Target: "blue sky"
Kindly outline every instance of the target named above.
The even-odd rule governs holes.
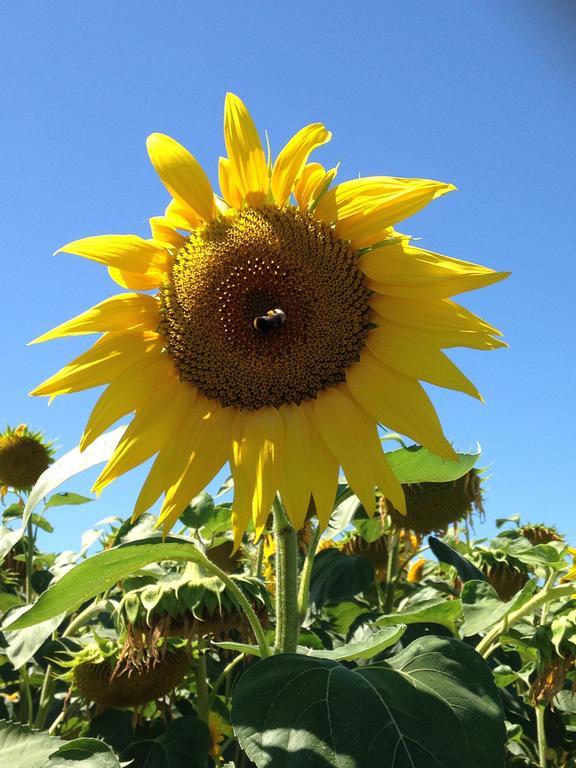
[[[340,179],[379,174],[436,178],[455,183],[460,190],[437,201],[403,227],[431,249],[514,273],[508,281],[464,297],[465,304],[504,330],[510,349],[487,353],[461,351],[453,356],[483,393],[487,404],[437,389],[432,393],[448,435],[460,450],[482,443],[485,463],[491,465],[486,504],[488,519],[518,513],[528,520],[552,522],[576,540],[572,498],[574,411],[574,245],[576,133],[576,12],[571,2],[528,0],[406,0],[395,2],[200,3],[182,0],[97,2],[23,0],[4,4],[0,12],[2,97],[0,173],[4,222],[0,236],[3,255],[1,422],[42,428],[64,452],[75,446],[97,394],[92,392],[59,398],[49,407],[46,400],[29,398],[27,392],[87,346],[86,337],[27,347],[28,340],[116,292],[104,268],[71,255],[50,255],[69,240],[95,234],[132,232],[147,235],[146,219],[163,211],[168,198],[147,159],[144,140],[153,130],[170,134],[190,148],[216,184],[218,155],[223,154],[222,122],[224,93],[234,91],[246,101],[261,131],[268,130],[275,151],[305,123],[322,120],[333,133],[333,141],[317,155],[327,163],[342,161]],[[81,531],[108,514],[128,515],[144,475],[137,470],[104,491],[99,501],[84,507],[52,509],[54,548],[77,547]],[[86,493],[97,472],[89,472],[68,484],[67,489]]]

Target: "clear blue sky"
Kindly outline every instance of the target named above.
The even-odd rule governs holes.
[[[464,351],[454,356],[485,396],[486,406],[453,392],[433,392],[447,434],[461,450],[480,442],[492,467],[486,506],[489,518],[513,514],[554,523],[576,540],[576,523],[573,511],[574,371],[574,216],[576,209],[576,10],[572,0],[417,0],[357,2],[194,2],[190,0],[101,0],[97,2],[22,0],[3,4],[0,13],[2,95],[0,172],[3,222],[0,234],[3,270],[0,326],[2,330],[1,423],[25,422],[57,440],[60,454],[76,445],[97,393],[61,397],[48,407],[46,399],[31,399],[26,392],[86,347],[86,338],[26,347],[28,340],[116,292],[103,267],[70,255],[51,256],[53,250],[71,240],[94,234],[134,232],[147,235],[146,219],[163,211],[167,197],[147,159],[144,140],[153,130],[170,134],[191,148],[216,184],[218,155],[223,153],[222,122],[224,92],[232,89],[246,101],[261,130],[267,129],[276,152],[291,134],[308,122],[322,121],[333,131],[333,141],[317,155],[328,164],[342,160],[341,179],[376,174],[437,178],[455,183],[460,191],[439,200],[409,222],[407,230],[422,237],[426,247],[514,273],[508,281],[465,297],[465,304],[503,329],[511,349],[487,353]],[[105,491],[99,501],[85,507],[52,510],[54,548],[77,547],[81,531],[108,514],[129,515],[143,472],[134,472]],[[68,490],[86,493],[96,473],[92,471],[68,484]]]

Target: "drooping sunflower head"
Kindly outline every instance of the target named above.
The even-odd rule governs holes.
[[[53,461],[54,451],[41,432],[31,430],[25,425],[20,425],[16,428],[8,427],[0,435],[0,485],[4,491],[11,488],[17,491],[25,491],[30,489]]]
[[[449,525],[468,520],[476,511],[483,514],[481,477],[475,468],[456,480],[448,482],[426,482],[404,486],[407,510],[405,515],[397,511],[389,502],[385,503],[386,510],[391,517],[393,523],[399,527],[411,530],[422,535],[436,531],[445,531]]]
[[[127,289],[36,340],[87,333],[103,333],[93,347],[38,387],[33,394],[54,396],[107,384],[85,427],[81,449],[125,414],[134,413],[133,420],[95,485],[97,493],[118,476],[152,457],[156,457],[134,507],[136,517],[165,495],[158,521],[167,532],[190,499],[203,489],[228,461],[236,488],[232,516],[236,547],[252,517],[258,536],[264,530],[273,498],[279,492],[292,524],[300,529],[312,500],[321,525],[326,525],[333,507],[340,466],[369,515],[374,513],[376,487],[402,512],[405,507],[403,492],[389,467],[379,438],[378,424],[407,435],[443,457],[455,456],[420,380],[479,396],[477,390],[442,351],[457,345],[486,350],[502,346],[495,328],[452,301],[450,296],[497,282],[506,274],[419,248],[392,227],[455,187],[433,180],[375,176],[332,185],[337,171],[308,160],[312,151],[330,140],[330,133],[319,122],[306,126],[292,138],[273,161],[267,158],[258,132],[243,102],[230,93],[225,104],[224,134],[227,153],[219,162],[220,195],[216,195],[202,167],[182,145],[161,133],[148,138],[148,151],[153,165],[172,198],[163,215],[150,218],[152,238],[116,234],[74,241],[61,249],[105,264],[113,280]]]

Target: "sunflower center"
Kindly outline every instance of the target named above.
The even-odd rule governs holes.
[[[346,368],[359,357],[370,322],[369,294],[349,243],[337,239],[330,227],[293,208],[282,210],[269,205],[261,209],[248,209],[219,219],[193,232],[176,257],[169,277],[161,292],[162,315],[161,330],[182,379],[193,383],[202,394],[227,406],[250,409],[296,403],[313,398],[322,390],[344,380]]]

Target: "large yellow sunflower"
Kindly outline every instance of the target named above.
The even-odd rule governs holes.
[[[389,467],[378,435],[378,423],[406,435],[447,459],[455,456],[420,380],[480,397],[476,389],[441,350],[457,346],[488,349],[504,346],[496,329],[448,297],[497,282],[508,274],[418,248],[392,227],[455,187],[438,181],[377,176],[346,181],[329,188],[337,172],[308,161],[311,151],[330,140],[330,133],[319,122],[302,128],[271,163],[246,106],[232,93],[225,102],[224,135],[228,156],[219,160],[220,197],[199,164],[183,146],[166,135],[152,134],[147,143],[150,159],[172,198],[163,216],[150,219],[152,238],[112,234],[77,240],[59,249],[105,264],[113,280],[129,291],[110,298],[38,338],[37,342],[63,336],[103,333],[93,346],[35,389],[32,394],[54,396],[107,384],[89,418],[80,444],[83,449],[124,414],[134,413],[128,429],[94,485],[96,493],[120,475],[156,455],[136,502],[135,517],[147,510],[164,494],[159,520],[167,533],[185,506],[228,461],[234,480],[233,526],[237,545],[251,517],[258,533],[264,528],[275,493],[279,492],[293,526],[301,528],[312,496],[321,525],[326,525],[333,505],[340,466],[369,514],[374,511],[376,486],[399,511],[405,509],[402,489]]]

